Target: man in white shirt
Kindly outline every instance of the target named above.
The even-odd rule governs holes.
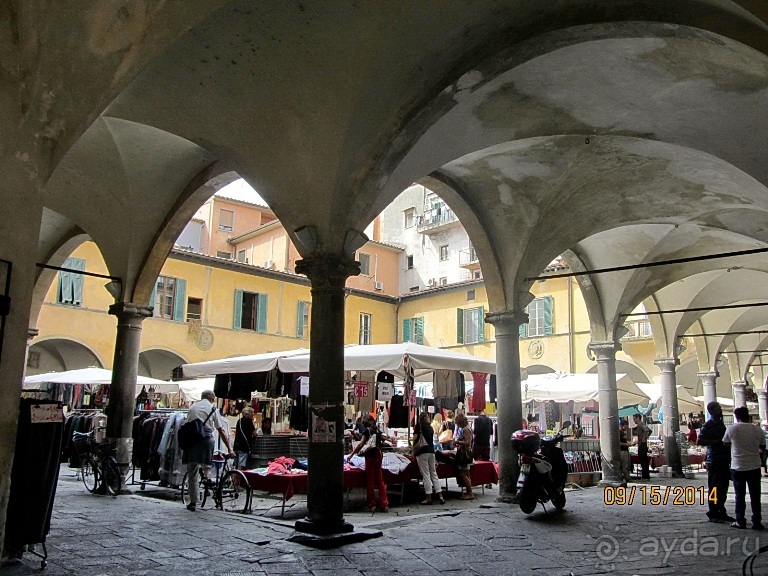
[[[761,491],[760,471],[761,453],[765,450],[766,440],[761,430],[749,422],[749,410],[745,407],[739,407],[734,410],[736,422],[728,427],[722,440],[723,444],[731,446],[731,473],[735,496],[735,512],[736,520],[731,526],[735,528],[746,528],[745,509],[745,492],[749,490],[752,513],[752,528],[756,530],[762,530],[760,497]]]
[[[187,418],[188,422],[198,419],[204,423],[204,429],[206,436],[183,452],[181,461],[187,465],[187,475],[189,499],[188,510],[195,511],[198,495],[198,475],[201,474],[204,480],[207,480],[214,450],[214,444],[213,431],[217,430],[222,441],[226,446],[230,457],[235,457],[230,441],[229,425],[225,418],[221,415],[214,404],[215,398],[214,391],[206,390],[201,393],[201,400],[195,403],[190,407]]]

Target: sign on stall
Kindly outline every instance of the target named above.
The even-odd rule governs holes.
[[[354,383],[354,398],[367,398],[369,391],[369,382],[365,381],[359,381]]]
[[[300,384],[300,395],[305,396],[309,396],[309,377],[305,376],[303,376],[299,378]]]
[[[64,415],[62,406],[57,404],[45,404],[41,405],[33,405],[30,407],[31,411],[31,424],[48,423],[60,423],[64,421]]]
[[[380,382],[378,384],[378,401],[391,401],[393,394],[393,390],[394,386],[390,383]]]
[[[319,405],[311,407],[312,419],[312,429],[311,442],[316,443],[332,443],[336,441],[336,424],[335,419],[330,416],[328,420],[324,418],[324,414],[327,409],[333,407],[333,405]]]

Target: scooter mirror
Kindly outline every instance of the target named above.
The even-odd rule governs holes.
[[[570,427],[571,427],[572,423],[570,421],[566,421],[562,423],[562,425],[561,430],[565,430]]]

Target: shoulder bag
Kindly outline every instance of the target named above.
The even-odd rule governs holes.
[[[178,431],[178,445],[183,450],[187,450],[206,437],[205,430],[205,425],[215,411],[216,408],[214,407],[203,422],[197,418],[187,422],[180,427]]]
[[[471,449],[469,444],[461,444],[457,449],[455,459],[456,464],[459,466],[467,466],[473,462],[473,458]],[[465,440],[462,428],[461,440]]]
[[[420,429],[420,432],[416,441],[413,446],[412,451],[413,456],[418,456],[421,450],[427,446],[427,443],[423,433]]]

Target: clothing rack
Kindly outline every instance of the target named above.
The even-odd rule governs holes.
[[[172,432],[167,429],[171,416],[175,414],[185,415],[189,410],[183,408],[164,408],[150,410],[146,409],[137,410],[137,418],[141,419],[143,415],[148,422],[150,416],[166,417],[161,430],[154,429],[151,436],[144,436],[142,430],[143,421],[138,423],[138,427],[134,426],[134,456],[131,462],[129,481],[130,485],[139,485],[142,491],[148,486],[154,486],[158,488],[180,490],[183,477],[180,462],[180,452],[176,444],[175,435],[176,430]],[[174,434],[173,438],[166,438],[167,445],[162,443],[167,434]],[[136,478],[136,470],[141,470],[140,478]],[[174,450],[169,457],[168,450]],[[141,448],[147,450],[141,453]],[[137,457],[139,461],[137,466]]]

